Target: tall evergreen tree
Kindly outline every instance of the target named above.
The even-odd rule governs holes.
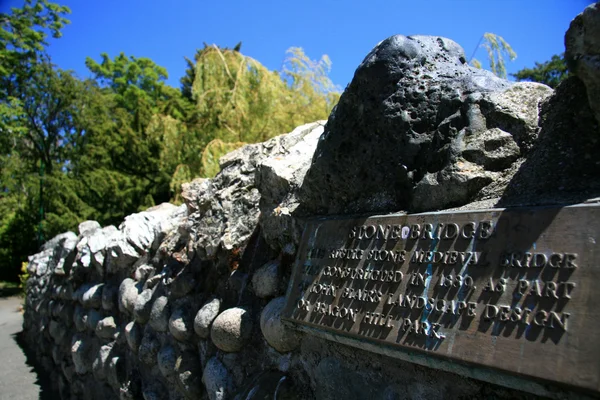
[[[562,54],[560,55],[553,55],[551,60],[541,63],[536,62],[534,68],[525,68],[518,71],[514,74],[510,74],[518,81],[530,81],[542,83],[554,88],[556,88],[560,82],[567,78],[568,74],[567,66]]]

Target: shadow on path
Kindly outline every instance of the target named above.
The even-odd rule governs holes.
[[[22,331],[11,335],[13,339],[22,350],[26,358],[26,363],[28,367],[30,367],[32,372],[36,374],[37,378],[35,383],[40,387],[39,400],[57,400],[61,399],[58,390],[53,385],[48,372],[44,370],[41,364],[36,360],[34,351],[28,346],[25,340],[25,333]]]

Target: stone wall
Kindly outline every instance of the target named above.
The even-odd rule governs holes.
[[[301,126],[289,134],[238,149],[221,159],[221,172],[213,179],[198,179],[183,186],[184,206],[164,204],[126,218],[118,228],[89,221],[80,224],[78,234],[70,232],[55,237],[30,259],[24,325],[27,340],[64,399],[340,399],[529,398],[535,394],[560,397],[567,393],[542,382],[516,388],[485,370],[480,381],[380,355],[296,332],[283,324],[279,317],[305,218],[316,215],[394,212],[582,202],[600,195],[600,141],[595,98],[584,94],[594,73],[586,63],[586,81],[572,76],[555,91],[536,83],[511,83],[467,65],[462,49],[448,38],[395,36],[378,44],[362,63],[329,120]],[[591,7],[573,23],[581,36],[586,34],[585,26],[598,18],[598,7]],[[571,62],[589,59],[578,53]]]

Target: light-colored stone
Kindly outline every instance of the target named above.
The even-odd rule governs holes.
[[[126,340],[131,350],[137,355],[142,338],[142,329],[139,324],[132,321],[126,325],[124,330],[125,334]]]
[[[171,312],[169,302],[167,296],[160,296],[153,302],[150,314],[149,324],[152,328],[158,332],[163,332],[167,331]]]
[[[194,329],[197,335],[203,338],[208,338],[210,331],[210,327],[214,320],[217,316],[219,312],[221,301],[217,298],[213,298],[203,305],[197,313],[194,320]]]
[[[99,321],[96,327],[95,332],[98,337],[105,339],[112,339],[117,332],[117,326],[112,315]]]
[[[261,314],[260,323],[260,327],[264,337],[271,347],[282,353],[291,351],[295,349],[299,346],[301,337],[299,333],[288,328],[281,322],[281,313],[285,305],[285,297],[282,296],[271,300],[263,310]]]
[[[220,349],[227,352],[235,352],[240,351],[250,338],[252,333],[253,324],[251,316],[249,312],[242,308],[235,307],[226,310],[216,317],[212,325],[211,332],[211,338],[214,344]]]
[[[280,264],[278,260],[273,260],[259,268],[254,274],[252,278],[252,287],[256,295],[261,298],[269,298],[278,295],[280,291],[280,285],[279,272]]]
[[[202,379],[206,388],[207,393],[210,400],[227,400],[232,390],[232,384],[230,374],[220,361],[217,358],[213,357],[207,363],[204,370]]]
[[[101,308],[102,304],[102,295],[104,284],[98,284],[91,287],[83,293],[81,298],[81,302],[84,307],[91,308]]]
[[[152,297],[155,290],[149,289],[145,289],[137,296],[134,304],[133,311],[133,315],[136,321],[136,322],[144,324],[148,322],[150,315],[152,307]]]
[[[169,319],[169,331],[173,336],[176,339],[180,341],[186,341],[190,339],[192,335],[193,323],[190,315],[190,310],[185,306],[181,306],[174,309]]]
[[[127,312],[132,313],[137,297],[140,292],[140,285],[136,285],[136,282],[130,278],[125,278],[121,283],[119,287],[118,299],[119,303],[119,308],[121,312]]]
[[[79,234],[83,236],[87,236],[91,234],[95,231],[99,229],[101,229],[101,225],[96,221],[90,220],[89,220],[81,222],[78,226],[78,230]]]

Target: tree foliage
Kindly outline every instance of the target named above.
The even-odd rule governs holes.
[[[567,78],[568,74],[567,66],[562,54],[560,55],[553,55],[551,60],[541,63],[536,62],[534,68],[525,68],[516,72],[515,74],[510,74],[518,81],[530,81],[542,83],[554,88],[556,88],[560,82]]]
[[[299,47],[289,49],[282,71],[271,71],[257,61],[240,53],[241,42],[232,49],[209,45],[197,51],[192,60],[186,58],[187,68],[179,89],[166,85],[167,71],[149,59],[121,53],[113,57],[103,53],[98,60],[87,57],[86,65],[94,77],[82,81],[71,72],[58,69],[45,52],[47,36],[59,37],[70,9],[44,0],[26,0],[24,6],[0,17],[0,279],[16,279],[23,261],[45,240],[65,230],[76,230],[78,223],[92,218],[103,224],[117,224],[127,215],[165,201],[180,202],[180,184],[200,176],[213,176],[219,172],[219,158],[224,154],[247,143],[258,142],[291,130],[300,124],[326,118],[340,95],[328,76],[331,62],[325,55],[318,61],[310,60]]]

